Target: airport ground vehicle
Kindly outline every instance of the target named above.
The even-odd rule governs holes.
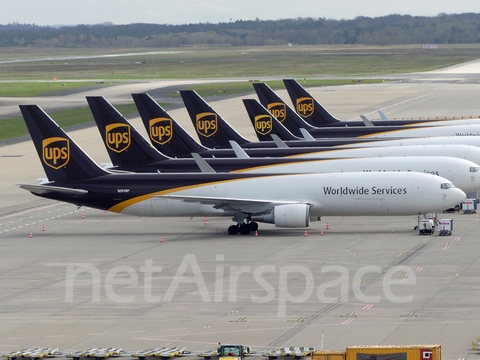
[[[419,235],[427,235],[425,234],[431,235],[434,233],[435,229],[435,224],[433,220],[431,219],[424,219],[420,220],[418,225]]]
[[[453,228],[453,219],[439,219],[437,223],[438,227],[438,235],[441,236],[446,235],[444,236],[449,236],[452,234]]]
[[[248,347],[242,345],[236,344],[219,344],[216,350],[213,350],[197,354],[198,357],[202,357],[206,360],[210,360],[213,357],[217,357],[221,360],[223,359],[230,360],[242,360],[246,358],[244,357],[255,353]]]
[[[312,355],[312,360],[370,360],[368,359],[384,360],[388,359],[393,360],[441,360],[441,345],[418,345],[392,346],[388,345],[374,346],[362,345],[364,346],[350,346],[346,348],[346,350],[337,351],[325,350],[317,350]]]

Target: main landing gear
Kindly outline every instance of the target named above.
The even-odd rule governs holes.
[[[238,223],[237,225],[233,225],[228,228],[228,232],[230,235],[234,235],[238,233],[245,235],[250,233],[250,231],[255,231],[258,229],[258,225],[256,222],[252,221],[247,223],[243,222],[244,223]]]

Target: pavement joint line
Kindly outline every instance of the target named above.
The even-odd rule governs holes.
[[[298,324],[271,342],[267,347],[277,347],[281,346],[287,342],[293,337],[312,324],[316,320],[321,318],[329,313],[343,304],[343,302],[334,303],[328,304],[316,313],[311,316],[304,322]],[[364,289],[373,284],[380,279],[392,268],[396,266],[408,263],[408,261],[415,259],[420,254],[427,250],[428,246],[432,244],[433,238],[428,240],[426,244],[417,244],[407,252],[403,258],[397,258],[387,266],[379,273],[375,276],[371,278],[362,285],[363,290]],[[347,300],[355,295],[355,291],[352,289],[347,293],[346,300]]]

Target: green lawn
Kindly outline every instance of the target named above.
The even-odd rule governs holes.
[[[219,83],[203,84],[199,84],[188,87],[189,90],[195,90],[200,96],[204,97],[218,95],[234,95],[250,93],[254,94],[253,81],[240,81],[238,82]],[[385,82],[387,80],[379,79],[367,79],[363,80],[343,79],[325,80],[311,79],[297,79],[298,82],[304,87],[334,86],[335,85],[352,85],[360,82],[368,84]],[[274,80],[270,81],[265,81],[273,90],[284,89],[284,84],[282,80]],[[181,97],[177,90],[166,94],[167,96],[176,97]],[[185,89],[185,87],[180,86],[179,90]]]
[[[258,47],[198,48],[187,49],[181,48],[162,49],[155,54],[150,54],[157,49],[134,49],[135,55],[125,55],[133,49],[31,49],[29,54],[28,48],[19,54],[18,49],[2,48],[1,60],[23,59],[29,61],[0,63],[0,80],[39,80],[50,81],[60,77],[60,81],[73,80],[85,81],[99,79],[106,82],[139,79],[149,80],[154,79],[230,78],[240,77],[252,80],[269,76],[294,77],[317,77],[327,75],[383,76],[387,74],[426,71],[456,64],[478,58],[479,46],[467,45],[455,45],[432,51],[421,49],[419,45],[379,46],[320,45],[316,46],[266,46]],[[87,57],[91,55],[113,54],[125,54],[113,57]],[[86,57],[56,60],[55,56],[64,57],[69,55]]]
[[[86,82],[68,82],[56,81],[48,82],[18,81],[20,82],[9,81],[9,82],[0,82],[0,97],[30,97],[66,92],[73,89],[80,89],[90,87],[98,87],[105,86],[92,81]]]

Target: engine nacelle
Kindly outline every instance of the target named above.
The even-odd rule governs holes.
[[[307,204],[289,204],[287,205],[281,205],[275,206],[271,212],[265,215],[260,216],[256,217],[252,217],[252,220],[260,222],[268,223],[272,223],[279,227],[295,228],[296,227],[308,227],[310,224],[310,216],[309,211],[311,206]]]

